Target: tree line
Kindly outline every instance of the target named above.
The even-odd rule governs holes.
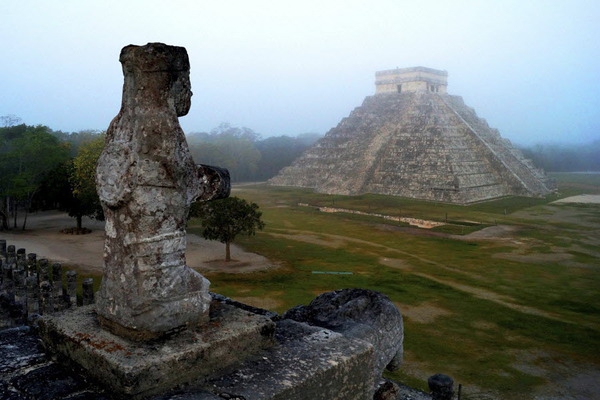
[[[322,136],[315,133],[307,133],[292,137],[284,135],[262,139],[259,134],[249,128],[232,126],[226,122],[208,132],[190,133],[187,137],[188,144],[194,160],[199,163],[223,167],[229,170],[232,182],[241,182],[264,181],[274,176],[284,167],[289,165]]]
[[[57,209],[68,212],[76,221],[80,229],[83,215],[103,219],[102,212],[95,189],[94,176],[95,163],[103,147],[104,139],[102,132],[86,131],[70,134],[59,131],[55,131],[44,125],[30,126],[23,124],[0,127],[0,229],[4,230],[18,227],[19,216],[21,216],[22,229],[25,229],[29,212],[42,209]]]
[[[95,165],[104,145],[104,132],[89,130],[72,133],[55,131],[44,125],[31,126],[24,124],[15,116],[0,117],[4,126],[0,128],[0,229],[17,228],[20,215],[23,230],[26,226],[28,212],[53,208],[65,211],[77,221],[77,228],[81,230],[82,216],[103,219],[102,211],[95,188]],[[308,133],[292,137],[283,135],[264,139],[250,128],[233,126],[225,122],[209,132],[190,133],[187,138],[190,150],[195,162],[227,168],[234,183],[267,180],[289,165],[320,138],[320,134]],[[540,144],[521,149],[538,166],[550,172],[589,171],[600,171],[600,139],[586,145],[562,145]]]
[[[54,209],[65,211],[77,221],[77,229],[82,229],[82,218],[86,216],[102,220],[103,215],[95,187],[95,165],[104,145],[104,132],[89,130],[72,133],[55,131],[44,125],[31,126],[20,123],[20,119],[10,116],[0,117],[5,126],[0,128],[0,229],[26,228],[28,213],[39,210]],[[261,139],[260,135],[248,128],[222,124],[209,132],[191,133],[188,137],[189,148],[195,161],[199,163],[219,166],[229,169],[233,182],[264,181],[274,176],[282,168],[288,165],[320,137],[316,134],[305,134],[293,137],[283,135]]]

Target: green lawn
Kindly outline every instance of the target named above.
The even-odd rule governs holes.
[[[520,399],[544,383],[553,363],[599,366],[600,342],[600,212],[600,206],[550,205],[551,200],[579,193],[600,193],[600,183],[595,175],[561,175],[556,177],[560,192],[545,199],[509,198],[466,206],[447,205],[386,196],[368,195],[353,197],[318,194],[308,190],[270,187],[262,185],[238,187],[232,194],[259,203],[266,225],[265,230],[252,237],[241,237],[235,241],[247,250],[258,253],[281,265],[278,269],[244,274],[210,273],[211,290],[233,298],[270,304],[273,311],[282,312],[298,304],[306,304],[320,293],[348,287],[361,287],[379,291],[390,297],[403,313],[405,324],[405,365],[390,377],[425,390],[427,377],[438,372],[446,373],[463,385],[463,398],[481,398],[487,394],[506,399]],[[364,215],[319,212],[317,206],[328,206],[371,213],[450,222],[433,230],[411,228],[407,224]],[[497,238],[478,240],[468,238],[467,233],[498,225],[511,229]],[[312,274],[313,271],[353,272],[349,274]],[[194,220],[188,231],[194,233]]]

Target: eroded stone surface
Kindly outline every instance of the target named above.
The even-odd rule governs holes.
[[[344,361],[349,341],[339,340],[343,335],[331,335],[329,340],[313,341],[307,339],[315,332],[321,329],[292,321],[279,321],[276,335],[277,345],[254,359],[249,360],[233,372],[206,383],[200,382],[174,390],[167,394],[149,396],[147,400],[200,400],[239,399],[243,397],[242,389],[252,394],[252,387],[271,384],[270,388],[271,398],[293,400],[286,396],[293,391],[292,384],[299,385],[310,384],[309,376],[313,372],[313,381],[318,395],[319,379],[323,379],[329,385],[348,385],[351,390],[361,385],[358,375],[333,381],[329,379],[333,371],[327,374],[322,371],[329,368],[336,369],[332,362],[338,360]],[[0,398],[41,400],[50,398],[97,400],[105,400],[119,398],[117,393],[112,391],[108,385],[97,386],[90,380],[48,359],[39,345],[39,338],[33,329],[26,327],[0,330]],[[395,383],[389,384],[380,387],[374,398],[378,400],[431,400],[430,396],[422,392],[400,385],[399,394]],[[291,376],[294,380],[281,385],[272,373],[274,370],[278,377],[286,375]],[[298,399],[331,399],[326,392],[322,397],[302,397],[302,392],[296,394]],[[303,371],[307,373],[304,377],[296,373]],[[246,382],[251,385],[248,390],[244,389]],[[337,358],[331,356],[336,353],[343,355]],[[317,359],[317,364],[311,364],[311,359]],[[249,396],[247,400],[258,398]],[[234,387],[236,381],[241,385]],[[265,400],[270,397],[258,397]],[[372,377],[367,373],[367,380]],[[288,348],[296,349],[288,352]],[[368,352],[369,358],[373,354]],[[351,363],[356,365],[352,358]]]
[[[329,329],[349,337],[363,340],[373,345],[375,358],[373,370],[374,382],[378,384],[385,368],[392,370],[399,368],[403,357],[403,340],[404,336],[402,314],[386,295],[373,291],[364,289],[345,289],[326,293],[317,297],[307,306],[299,306],[289,310],[281,318],[290,319]]]
[[[87,375],[100,382],[113,393],[131,398],[141,398],[165,392],[183,384],[202,381],[226,372],[231,368],[272,345],[275,325],[269,318],[215,300],[211,306],[209,322],[200,329],[188,329],[168,337],[148,342],[137,342],[126,339],[100,328],[92,305],[53,316],[44,317],[40,321],[40,334],[48,351],[56,360],[84,369]]]
[[[201,324],[207,321],[210,301],[208,280],[188,267],[185,260],[185,226],[190,204],[197,199],[209,200],[216,197],[226,197],[229,192],[228,171],[194,164],[178,119],[189,111],[191,95],[189,76],[189,61],[185,48],[154,43],[143,46],[128,46],[122,49],[120,59],[123,67],[124,83],[121,109],[108,128],[105,148],[98,162],[96,181],[106,220],[106,232],[104,256],[104,276],[96,301],[98,314],[103,325],[116,333],[136,339],[152,338],[181,327]]]
[[[348,337],[334,331],[286,319],[277,322],[275,337],[277,345],[261,354],[261,356],[247,361],[233,372],[207,382],[204,388],[223,398],[251,400],[367,400],[373,398],[374,390],[373,376],[370,372],[373,366],[373,347],[366,341]]]

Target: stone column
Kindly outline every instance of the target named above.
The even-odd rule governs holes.
[[[26,262],[26,249],[22,248],[19,248],[16,253],[17,260],[23,261]]]
[[[77,307],[77,275],[76,271],[71,270],[66,273],[67,286],[66,289],[66,294],[69,300],[69,307]]]
[[[26,306],[26,270],[25,265],[20,259],[16,269],[15,267],[12,272],[14,285],[14,301],[16,309],[19,310],[20,316],[24,317],[27,309]]]
[[[55,311],[61,311],[64,307],[63,295],[62,266],[60,263],[54,263],[52,266],[52,275],[53,297],[53,302]]]
[[[8,301],[10,303],[14,302],[14,292],[13,269],[16,268],[16,257],[15,248],[13,245],[9,245],[7,249],[7,257],[5,261],[2,265],[2,284],[0,290],[2,294]]]
[[[5,292],[8,281],[10,278],[12,281],[12,270],[7,260],[4,261],[0,260],[1,272],[0,270],[1,276],[1,280],[2,284],[1,286],[3,292],[4,290]]]
[[[39,282],[50,281],[49,271],[48,260],[46,259],[40,259],[39,262],[39,272],[38,274]]]
[[[16,265],[17,269],[22,270],[25,276],[27,276],[27,269],[28,269],[27,265],[27,261],[24,253],[19,254],[16,261]]]
[[[26,278],[27,300],[27,309],[28,317],[30,318],[39,313],[39,293],[40,289],[39,287],[37,274],[32,274]]]
[[[88,278],[83,281],[82,286],[82,302],[84,306],[87,305],[94,304],[93,278]]]
[[[182,327],[199,325],[207,321],[211,299],[208,280],[187,266],[185,258],[186,238],[185,226],[190,204],[199,198],[206,200],[229,195],[229,177],[227,171],[208,167],[197,168],[192,159],[178,117],[188,113],[191,102],[188,55],[184,48],[155,43],[144,46],[128,46],[122,49],[120,57],[124,75],[123,95],[121,109],[107,130],[106,145],[97,163],[96,182],[106,221],[104,276],[97,296],[96,307],[101,324],[116,334],[140,340],[153,338]]]
[[[40,313],[46,315],[53,314],[54,310],[52,294],[52,286],[50,282],[46,280],[47,281],[43,281],[39,284],[40,290]]]
[[[453,387],[454,382],[452,378],[446,375],[442,374],[436,374],[428,378],[428,384],[431,394],[433,400],[451,400],[454,394]]]
[[[28,270],[28,274],[29,276],[35,274],[37,275],[37,254],[35,253],[29,253],[27,257]]]
[[[16,250],[14,245],[9,245],[7,246],[6,259],[9,264],[14,263],[16,263]]]

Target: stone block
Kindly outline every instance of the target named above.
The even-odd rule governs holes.
[[[366,341],[348,337],[328,329],[312,326],[291,320],[285,319],[277,322],[277,327],[275,332],[276,346],[265,351],[258,357],[250,359],[233,372],[208,381],[203,388],[222,398],[253,400],[359,400],[372,399],[374,394],[374,384],[373,371],[375,359],[372,345]]]
[[[101,328],[93,305],[87,306],[42,318],[40,322],[40,335],[47,350],[57,361],[83,368],[86,374],[114,392],[129,398],[140,398],[168,391],[181,384],[197,383],[226,372],[250,356],[272,345],[275,324],[267,317],[255,314],[214,300],[211,305],[210,321],[197,330],[187,329],[164,338],[148,342],[135,342],[115,335]]]
[[[363,340],[373,345],[375,361],[374,365],[373,376],[376,383],[381,379],[384,369],[395,370],[400,367],[403,357],[403,342],[404,334],[402,314],[389,298],[381,293],[365,289],[353,288],[323,293],[306,306],[297,306],[283,314],[283,318],[287,318],[314,326],[325,328],[342,334],[347,337]]]

